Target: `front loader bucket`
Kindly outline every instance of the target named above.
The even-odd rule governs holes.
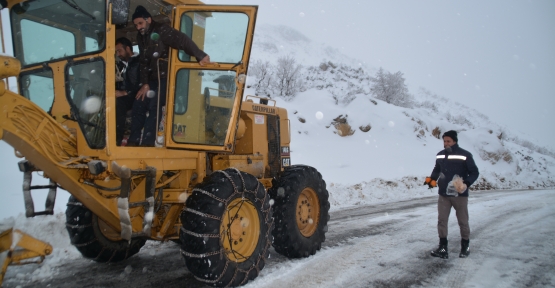
[[[35,263],[42,263],[46,255],[50,255],[53,249],[52,246],[28,235],[19,230],[14,230],[12,228],[0,233],[0,264],[1,268],[0,281],[0,285],[1,285],[9,265],[21,265]],[[36,258],[40,256],[40,259],[32,261],[22,261],[24,260],[34,258]]]

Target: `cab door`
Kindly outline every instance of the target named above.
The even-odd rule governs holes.
[[[182,51],[172,50],[169,60],[170,64],[168,88],[168,99],[166,111],[168,121],[164,129],[166,147],[213,151],[233,151],[235,137],[253,38],[258,6],[231,6],[181,5],[176,8],[174,16],[174,28],[188,35],[198,47],[210,56],[212,64],[201,67],[195,58]]]

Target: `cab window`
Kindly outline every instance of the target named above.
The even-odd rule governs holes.
[[[211,61],[222,63],[237,63],[241,61],[243,54],[249,20],[248,16],[243,13],[221,12],[184,12],[181,17],[181,31],[189,36],[201,50],[210,55]],[[181,50],[178,58],[184,62],[201,60],[189,56]]]

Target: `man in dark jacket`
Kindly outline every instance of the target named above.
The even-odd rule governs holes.
[[[452,207],[455,209],[461,236],[461,251],[459,255],[460,258],[466,258],[469,254],[469,238],[470,234],[468,210],[468,189],[478,178],[479,172],[471,153],[461,148],[457,144],[458,140],[456,131],[451,130],[443,133],[444,149],[436,155],[436,163],[430,177],[426,178],[425,185],[429,185],[431,188],[436,186],[436,182],[439,188],[438,207],[438,223],[437,227],[440,240],[439,247],[431,252],[432,256],[448,259],[448,244],[447,240],[448,230],[448,219]]]
[[[116,137],[117,145],[120,146],[122,142],[125,131],[125,125],[127,112],[132,109],[136,95],[140,87],[139,68],[139,57],[133,53],[133,47],[131,41],[124,37],[116,39],[116,54],[121,61],[117,64],[118,73],[121,77],[120,81],[116,85]]]
[[[210,57],[205,53],[185,34],[165,24],[153,21],[150,13],[142,6],[138,6],[132,17],[135,26],[138,31],[137,40],[140,52],[140,81],[142,85],[136,96],[136,100],[133,107],[133,116],[132,120],[131,135],[127,145],[134,146],[154,146],[157,132],[157,123],[161,117],[162,113],[162,108],[166,102],[166,86],[167,80],[169,48],[171,47],[176,49],[183,50],[190,56],[194,56],[200,65],[203,66],[210,63]],[[145,115],[148,111],[148,117]]]

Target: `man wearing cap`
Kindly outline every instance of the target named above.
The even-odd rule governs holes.
[[[466,258],[469,254],[469,240],[470,234],[468,210],[468,189],[477,179],[479,175],[479,171],[474,161],[471,153],[459,147],[457,135],[457,131],[451,130],[443,133],[444,150],[440,151],[436,156],[436,164],[430,176],[426,178],[425,185],[429,185],[432,188],[438,185],[438,223],[437,227],[440,240],[439,247],[431,252],[432,257],[448,258],[448,244],[447,240],[448,230],[448,223],[451,207],[455,209],[461,236],[461,250],[459,256],[461,258]]]
[[[142,6],[138,6],[132,16],[133,22],[138,31],[137,35],[140,57],[140,77],[141,87],[136,95],[136,100],[133,105],[133,114],[130,137],[128,141],[128,146],[154,146],[156,138],[156,124],[162,113],[162,108],[166,102],[166,89],[168,65],[167,61],[170,47],[185,51],[189,56],[194,56],[200,65],[203,66],[210,63],[210,57],[204,52],[185,34],[163,23],[155,22],[152,18],[150,13]],[[148,118],[146,114],[148,111]]]

